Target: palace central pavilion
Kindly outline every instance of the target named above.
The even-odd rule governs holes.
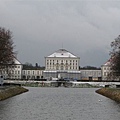
[[[51,80],[56,79],[61,79],[76,80],[80,79],[80,77],[81,75],[79,70],[80,58],[75,55],[64,49],[59,49],[59,50],[46,57],[45,58],[45,71],[43,73],[44,77]]]

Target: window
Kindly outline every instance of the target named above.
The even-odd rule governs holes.
[[[68,66],[66,66],[65,69],[68,70]]]
[[[59,68],[60,67],[56,66],[56,70],[59,70]]]
[[[20,74],[20,71],[18,71],[18,74]]]
[[[15,74],[17,74],[17,71],[15,71]]]
[[[3,76],[0,77],[3,78]]]
[[[30,71],[28,71],[28,74],[30,74]]]
[[[104,76],[107,76],[107,74],[108,73],[104,72]]]
[[[63,66],[61,66],[61,70],[63,70]]]

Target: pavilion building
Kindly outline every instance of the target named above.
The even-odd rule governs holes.
[[[45,71],[43,73],[44,78],[51,80],[58,79],[62,79],[77,80],[81,79],[81,75],[79,70],[80,58],[75,55],[64,49],[60,49],[50,55],[46,57],[45,58]]]

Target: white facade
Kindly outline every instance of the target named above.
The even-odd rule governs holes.
[[[22,73],[22,65],[15,57],[14,62],[14,64],[9,64],[8,69],[9,69],[9,73],[6,72],[6,68],[5,71],[3,68],[2,72],[2,76],[3,75],[5,79],[21,79]],[[8,76],[8,74],[9,74],[9,75]]]
[[[104,80],[106,80],[108,75],[110,71],[110,61],[106,62],[103,66],[102,64],[101,70],[79,70],[80,61],[80,57],[78,57],[75,55],[64,49],[59,49],[59,50],[46,57],[45,58],[45,70],[38,68],[33,67],[24,69],[23,65],[16,59],[15,58],[14,64],[10,64],[9,67],[11,73],[9,77],[5,70],[2,71],[2,75],[6,77],[4,78],[11,79],[31,79],[39,79],[44,78],[50,80],[61,79],[78,80],[100,80],[102,76],[103,81]]]
[[[108,60],[105,64],[101,66],[102,78],[103,80],[107,80],[107,77],[110,72],[110,68],[111,70],[110,65],[110,60]]]
[[[45,57],[45,70],[49,71],[53,70],[51,71],[56,70],[62,70],[73,71],[77,71],[79,70],[79,66],[80,58],[76,56],[64,49],[59,49],[59,50],[55,52],[47,57]]]
[[[84,80],[101,80],[102,79],[101,74],[101,70],[81,70],[81,79]]]
[[[38,70],[34,69],[25,69],[27,70],[23,69],[22,72],[22,79],[29,79],[27,80],[32,79],[41,79],[43,75],[43,70],[42,70],[38,69],[40,70],[36,69]]]
[[[45,66],[44,77],[47,78],[52,78],[50,77],[56,78],[73,79],[80,79],[80,72],[79,70],[80,58],[76,56],[68,51],[64,49],[59,49],[59,50],[50,55],[46,57],[45,58]]]

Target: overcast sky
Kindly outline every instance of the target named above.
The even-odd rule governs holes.
[[[44,57],[45,57],[56,51],[61,48],[64,48],[74,54],[80,57],[80,66],[87,66],[87,65],[99,67],[106,62],[109,58],[110,44],[120,33],[120,1],[114,0],[0,0],[0,26],[11,30],[13,34],[13,41],[16,46],[14,50],[18,52],[17,57],[20,62],[24,63],[28,62],[33,64],[37,63],[42,66],[45,66],[45,61]]]

